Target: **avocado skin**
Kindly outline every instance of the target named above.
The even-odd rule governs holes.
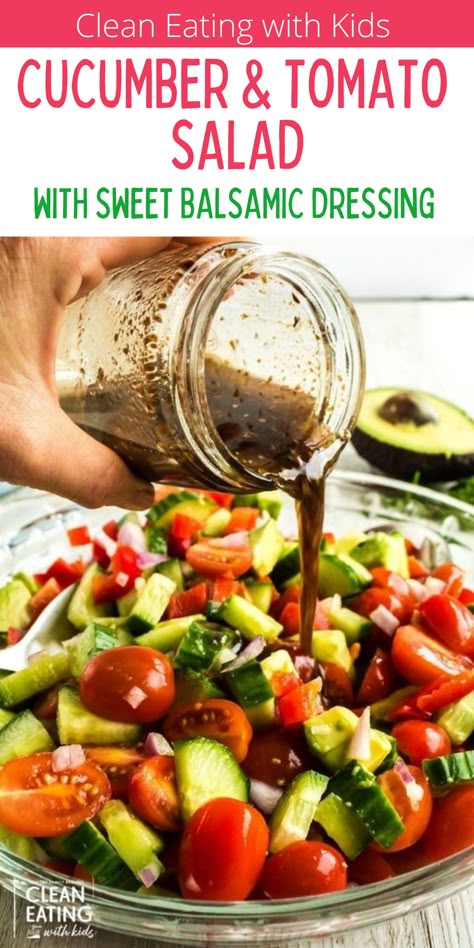
[[[356,428],[352,436],[352,443],[359,455],[386,474],[404,479],[410,479],[418,472],[424,482],[454,480],[474,475],[474,453],[460,455],[428,454],[390,445],[374,438]]]

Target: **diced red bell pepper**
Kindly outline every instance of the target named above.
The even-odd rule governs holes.
[[[423,578],[427,576],[429,571],[419,559],[413,555],[408,555],[408,564],[409,574],[410,578],[415,579],[419,579]]]
[[[248,507],[235,507],[231,513],[231,518],[224,532],[224,535],[228,535],[234,533],[244,531],[249,531],[255,528],[259,513],[258,508]]]
[[[38,697],[33,706],[33,711],[36,717],[46,719],[52,719],[56,718],[57,714],[58,705],[59,685],[54,685],[41,695]]]
[[[287,588],[272,604],[270,611],[273,618],[279,620],[284,609],[288,603],[298,603],[300,599],[301,591],[300,587],[295,585]]]
[[[110,558],[104,547],[102,545],[98,540],[94,539],[92,546],[92,557],[95,562],[103,569],[107,569],[110,564]]]
[[[315,617],[313,625],[313,629],[318,630],[327,630],[331,628],[331,624],[328,617],[318,603],[316,610]]]
[[[234,499],[236,495],[223,492],[211,491],[203,491],[203,493],[216,503],[218,506],[230,509]]]
[[[80,546],[88,544],[91,540],[89,531],[88,527],[84,525],[68,529],[67,532],[68,539],[71,546]]]
[[[279,634],[283,637],[297,636],[299,634],[300,626],[300,610],[299,603],[295,602],[288,602],[282,611],[279,620],[283,627],[283,631]]]
[[[31,619],[33,621],[40,615],[43,610],[62,590],[62,588],[55,578],[51,577],[46,582],[31,598],[27,604],[27,609]]]
[[[474,591],[467,588],[463,588],[459,596],[459,601],[463,604],[467,606],[474,604]]]
[[[171,527],[167,537],[168,552],[170,556],[184,559],[187,551],[192,544],[192,540],[201,529],[202,525],[198,520],[181,513],[176,513],[173,518]]]
[[[127,591],[133,588],[135,580],[140,576],[142,571],[139,562],[139,554],[132,548],[125,545],[118,546],[110,562],[111,571],[114,575],[125,574],[129,577],[129,584]]]
[[[392,723],[408,719],[429,720],[431,713],[421,710],[418,706],[416,700],[420,692],[417,692],[406,698],[386,715],[388,721]]]
[[[474,669],[465,672],[454,678],[450,678],[446,676],[441,676],[429,687],[418,693],[414,696],[418,708],[424,712],[432,713],[452,703],[459,701],[460,699],[474,691]]]
[[[318,714],[323,710],[320,692],[321,692],[321,680],[314,680],[293,689],[278,700],[278,708],[280,723],[283,728],[289,728],[299,726],[305,721]]]
[[[114,574],[105,574],[94,576],[92,580],[92,594],[94,602],[98,605],[112,602],[122,597],[133,588],[133,583],[130,587],[130,581],[126,574],[121,575],[127,579],[124,583],[118,582]],[[119,575],[119,581],[122,577]]]
[[[175,593],[171,598],[167,611],[168,619],[173,619],[195,614],[201,613],[205,610],[209,597],[209,592],[207,582],[202,582],[183,592]]]
[[[303,684],[301,679],[295,672],[277,672],[272,675],[270,683],[274,694],[277,697],[281,697],[289,693]]]
[[[82,576],[85,570],[85,565],[82,560],[77,560],[73,562],[68,562],[62,558],[58,558],[51,565],[45,573],[41,575],[42,585],[46,583],[51,579],[55,579],[62,590],[78,581]],[[40,577],[36,577],[39,582]]]
[[[24,637],[25,632],[19,629],[13,627],[9,627],[7,631],[7,646],[11,646],[16,644]]]
[[[98,604],[110,602],[120,598],[125,595],[133,589],[137,578],[141,575],[137,552],[130,547],[124,545],[118,547],[110,561],[110,572],[103,575],[94,576],[92,580],[92,593],[94,602]]]
[[[111,540],[117,541],[119,528],[118,522],[115,520],[111,520],[102,526],[102,530]]]
[[[220,603],[232,595],[240,595],[242,591],[242,584],[238,581],[222,577],[208,583],[209,595],[209,599],[214,602]]]

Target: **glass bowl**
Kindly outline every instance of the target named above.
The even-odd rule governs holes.
[[[389,920],[451,896],[473,880],[474,851],[472,847],[438,863],[371,886],[352,887],[344,892],[324,896],[282,901],[253,901],[242,903],[207,903],[150,895],[141,895],[85,884],[85,897],[92,914],[91,924],[98,927],[177,945],[225,946],[237,944],[275,946],[351,930]],[[377,476],[339,472],[328,478],[325,529],[338,533],[364,530],[382,523],[408,521],[423,534],[434,529],[451,544],[454,560],[468,570],[471,583],[474,579],[474,508],[439,493]],[[92,525],[103,523],[114,510],[85,511],[54,496],[22,490],[0,501],[0,573],[6,574],[20,568],[37,570],[57,555],[72,555],[65,533],[66,527],[86,521]],[[27,897],[28,887],[34,885],[52,886],[64,883],[64,877],[28,862],[0,847],[0,882],[17,895]],[[283,511],[283,524],[294,533],[294,517],[289,507]]]

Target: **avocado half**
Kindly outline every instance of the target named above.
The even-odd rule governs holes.
[[[360,414],[352,439],[355,449],[364,459],[384,472],[393,476],[409,479],[418,471],[424,481],[443,481],[474,475],[474,421],[458,407],[428,393],[390,388],[371,389],[365,393]]]

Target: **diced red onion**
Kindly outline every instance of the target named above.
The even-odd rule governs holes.
[[[329,613],[333,611],[341,609],[342,603],[341,596],[338,594],[334,594],[336,595],[323,599],[318,602],[318,606],[324,614],[325,616],[329,616]]]
[[[146,699],[147,695],[142,689],[137,686],[133,686],[123,697],[126,702],[134,709],[140,706]]]
[[[416,779],[412,774],[403,760],[400,759],[395,762],[394,768],[400,775],[405,785],[407,795],[416,808],[423,798],[423,788],[417,783]]]
[[[143,552],[139,552],[137,556],[137,564],[141,570],[147,569],[148,567],[156,565],[165,561],[170,558],[166,555],[145,551]]]
[[[425,581],[424,586],[425,590],[431,595],[435,595],[442,594],[445,588],[445,582],[438,577],[428,576]]]
[[[413,579],[408,579],[407,582],[409,586],[411,592],[416,602],[420,603],[430,595],[429,590],[426,589],[425,585],[417,580]]]
[[[250,642],[245,647],[235,659],[224,666],[220,672],[224,674],[228,672],[234,671],[246,664],[251,660],[259,656],[263,651],[266,645],[266,642],[263,636],[258,635]]]
[[[369,618],[386,634],[391,637],[399,626],[401,622],[382,604],[370,613]]]
[[[96,542],[100,544],[109,558],[112,558],[116,551],[118,544],[113,540],[101,529],[98,529],[94,534],[93,538]]]
[[[53,773],[60,773],[67,769],[79,766],[86,761],[86,757],[82,745],[78,744],[62,745],[53,751],[51,765]]]
[[[217,548],[223,548],[228,549],[239,548],[249,544],[249,539],[248,532],[244,531],[240,531],[228,535],[224,537],[211,540],[211,545]]]
[[[119,571],[115,576],[115,581],[118,586],[122,588],[125,588],[129,582],[130,578],[128,574],[123,571]]]
[[[137,522],[125,521],[119,528],[117,539],[119,545],[123,545],[129,547],[138,553],[145,552],[147,548],[144,532]]]
[[[408,784],[414,781],[415,779],[409,770],[405,762],[400,758],[395,762],[393,769],[399,773],[405,783]]]
[[[144,750],[147,755],[152,756],[158,755],[167,756],[174,756],[174,752],[171,746],[163,735],[156,732],[150,732],[147,736],[144,745]]]
[[[149,864],[142,869],[138,871],[137,875],[144,886],[147,888],[151,887],[158,878],[159,877],[159,873],[156,866],[153,864]]]
[[[346,755],[348,760],[360,760],[365,761],[369,760],[371,755],[370,742],[370,707],[366,707],[362,713],[359,719],[356,727],[349,744]]]
[[[276,788],[259,780],[250,779],[250,798],[255,805],[263,814],[268,816],[272,814],[283,792],[281,788]]]

